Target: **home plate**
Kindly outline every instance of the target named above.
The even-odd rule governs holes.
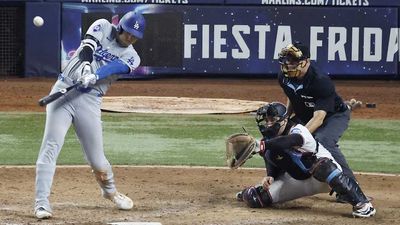
[[[162,225],[161,223],[157,222],[111,222],[113,223],[109,223],[107,224],[114,225]]]

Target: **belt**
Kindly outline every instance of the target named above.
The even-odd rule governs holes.
[[[59,74],[58,79],[59,80],[60,80],[69,85],[72,85],[76,83],[74,80],[68,77],[66,77],[62,74]]]
[[[101,92],[91,87],[87,87],[85,88],[81,86],[78,86],[77,88],[76,86],[76,90],[82,93],[85,93],[97,96],[97,97],[101,97],[104,95]],[[58,80],[60,80],[69,85],[73,85],[77,82],[72,79],[68,77],[63,76],[63,74],[61,74],[58,76]]]

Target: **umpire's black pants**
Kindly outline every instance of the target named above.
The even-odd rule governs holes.
[[[334,158],[341,166],[344,174],[349,176],[355,179],[354,175],[347,162],[339,147],[338,142],[340,138],[348,127],[350,119],[350,115],[351,111],[347,110],[345,111],[336,113],[331,116],[325,120],[323,124],[314,132],[314,137],[331,153]]]

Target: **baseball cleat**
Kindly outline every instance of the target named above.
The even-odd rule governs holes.
[[[243,191],[240,191],[236,193],[236,197],[235,195],[237,201],[243,201]]]
[[[48,211],[44,208],[43,207],[39,207],[39,208],[35,210],[35,214],[36,218],[41,219],[48,219],[52,217],[52,213]]]
[[[370,217],[374,216],[376,214],[376,210],[369,201],[368,203],[359,203],[355,206],[353,208],[353,214],[352,212],[353,217],[367,218]]]
[[[118,209],[125,210],[129,210],[133,208],[133,202],[130,198],[123,194],[118,192],[117,191],[114,195],[110,196],[106,196],[104,197],[114,202]]]

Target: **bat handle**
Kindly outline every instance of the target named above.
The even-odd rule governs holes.
[[[70,91],[76,87],[82,84],[83,83],[79,81],[73,85],[66,88],[64,88],[55,93],[52,94],[44,97],[39,100],[39,104],[40,106],[44,106],[56,100]]]

